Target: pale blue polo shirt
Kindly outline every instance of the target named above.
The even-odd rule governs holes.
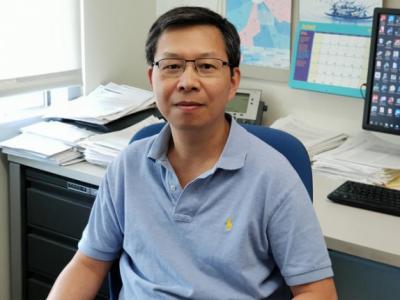
[[[137,141],[128,146],[107,170],[102,182],[86,228],[78,247],[85,254],[99,260],[114,260],[121,252],[120,267],[123,286],[119,299],[253,299],[290,299],[287,285],[299,285],[333,276],[330,260],[316,216],[306,190],[294,169],[280,153],[248,132],[232,119],[229,136],[221,157],[213,168],[195,179],[182,189],[166,156],[166,152],[171,135],[169,126],[165,126],[159,135]]]

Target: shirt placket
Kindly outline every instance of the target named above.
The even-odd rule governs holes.
[[[168,170],[167,169],[166,184],[167,189],[170,197],[175,207],[177,203],[182,192],[179,181],[174,173]]]

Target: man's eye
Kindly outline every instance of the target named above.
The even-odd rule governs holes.
[[[216,66],[212,64],[206,63],[202,63],[198,65],[198,68],[204,70],[215,70],[216,68]]]
[[[162,69],[169,70],[178,70],[182,68],[182,66],[178,64],[169,64],[163,67],[165,68]]]

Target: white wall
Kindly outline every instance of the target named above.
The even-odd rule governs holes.
[[[83,20],[84,22],[82,36],[83,40],[83,65],[85,89],[85,93],[90,92],[100,84],[107,83],[111,81],[144,87],[148,87],[146,79],[144,76],[146,68],[144,46],[147,33],[156,16],[156,6],[154,0],[145,1],[129,0],[107,1],[109,0],[83,0]]]
[[[290,114],[294,114],[308,122],[322,127],[333,128],[350,132],[355,132],[361,128],[361,122],[363,103],[361,99],[348,97],[343,97],[288,88],[287,83],[275,82],[269,82],[247,78],[242,78],[241,87],[262,89],[262,97],[268,106],[268,110],[265,115],[264,119],[264,123],[269,125],[278,118]]]

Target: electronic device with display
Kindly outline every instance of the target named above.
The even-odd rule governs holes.
[[[362,125],[364,129],[369,130],[400,135],[400,9],[376,8],[374,11],[370,51],[368,75],[367,80],[366,95]]]
[[[252,124],[261,125],[262,123],[263,112],[267,110],[267,106],[261,100],[261,91],[252,89],[238,89],[235,98],[230,101],[226,106],[225,111],[231,115],[238,123],[247,124]]]

